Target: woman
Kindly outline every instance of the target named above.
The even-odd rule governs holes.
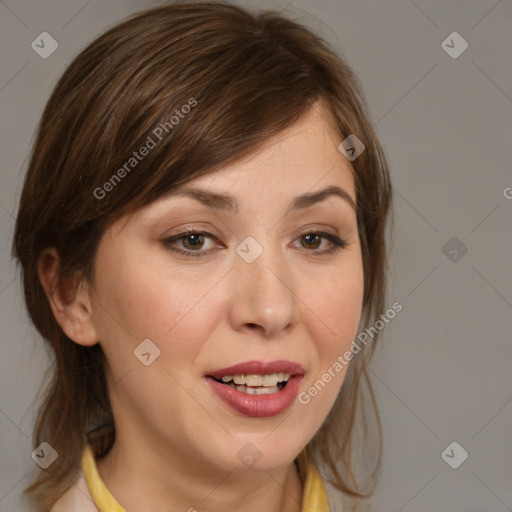
[[[53,373],[40,409],[34,435],[34,460],[43,468],[27,491],[43,511],[265,510],[282,512],[342,510],[326,492],[331,484],[347,506],[372,493],[380,458],[380,426],[366,367],[378,337],[357,343],[357,332],[373,323],[384,310],[386,256],[385,231],[392,193],[385,158],[369,121],[357,80],[347,65],[312,32],[276,13],[251,14],[240,8],[219,3],[179,3],[138,13],[97,38],[74,60],[55,87],[42,117],[19,205],[13,249],[21,265],[26,303],[31,318],[53,353]]]

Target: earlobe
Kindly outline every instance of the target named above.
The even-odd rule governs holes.
[[[66,335],[80,345],[91,346],[98,342],[93,320],[93,312],[91,300],[86,282],[75,275],[60,277],[60,256],[55,248],[47,248],[41,254],[38,261],[38,273],[40,281],[49,302],[54,317]]]

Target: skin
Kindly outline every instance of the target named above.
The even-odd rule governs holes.
[[[57,282],[59,259],[54,249],[46,250],[40,261],[39,274],[57,319],[67,335],[77,343],[88,346],[99,342],[106,356],[109,391],[118,435],[110,453],[96,464],[106,487],[127,511],[152,511],[191,510],[216,512],[226,510],[300,512],[303,489],[293,461],[319,429],[333,405],[346,375],[346,367],[306,406],[296,401],[284,412],[271,418],[248,418],[229,408],[212,391],[203,377],[209,371],[245,361],[285,359],[301,363],[306,372],[300,391],[307,390],[353,343],[362,313],[363,271],[355,211],[348,201],[334,195],[305,209],[286,213],[289,202],[297,196],[333,185],[344,189],[356,201],[351,163],[336,149],[342,139],[333,129],[327,111],[317,103],[301,121],[268,142],[249,157],[186,184],[236,196],[241,208],[238,214],[206,206],[187,196],[166,196],[142,210],[117,220],[105,233],[99,245],[93,282],[80,284],[72,300],[66,300],[66,283]],[[250,265],[237,254],[236,247],[249,235],[263,248],[263,253]],[[348,243],[346,247],[322,256],[333,244],[323,237],[309,246],[303,235],[320,231],[337,234]],[[160,356],[146,367],[133,354],[143,339],[149,339],[160,349]],[[248,442],[254,443],[263,457],[251,468],[244,467],[236,453]],[[211,233],[215,238],[204,237],[203,242],[186,237],[167,246],[162,241],[188,228]],[[179,248],[202,257],[190,257],[172,252],[171,247]]]

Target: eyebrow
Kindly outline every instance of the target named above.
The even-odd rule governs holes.
[[[186,196],[194,199],[208,207],[216,209],[230,211],[228,212],[238,213],[240,209],[240,204],[236,197],[229,194],[212,192],[207,190],[196,187],[188,187],[178,191],[171,195],[178,196]],[[356,206],[355,202],[347,191],[337,186],[330,186],[315,192],[309,192],[296,197],[291,201],[287,209],[287,213],[307,208],[324,200],[332,196],[339,197],[344,200],[356,211]]]

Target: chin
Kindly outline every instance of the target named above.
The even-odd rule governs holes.
[[[234,435],[218,449],[225,454],[221,459],[217,457],[215,463],[227,471],[246,472],[256,473],[273,471],[289,465],[294,461],[306,444],[306,439],[295,439],[282,435],[266,431],[262,433],[258,433]]]

